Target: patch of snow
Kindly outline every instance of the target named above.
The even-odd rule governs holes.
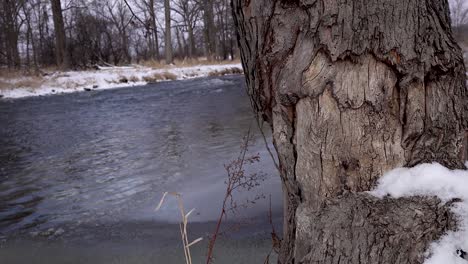
[[[155,69],[138,65],[119,67],[99,67],[99,70],[89,71],[77,71],[59,72],[43,77],[42,83],[37,87],[18,87],[18,83],[27,83],[29,77],[11,78],[0,78],[0,81],[11,85],[11,88],[4,89],[0,89],[0,94],[5,98],[19,98],[23,97],[67,93],[78,92],[88,90],[96,89],[100,90],[134,86],[146,85],[145,77],[150,77],[156,74],[164,74],[168,73],[174,75],[176,80],[203,77],[207,76],[212,72],[235,68],[242,69],[241,64],[225,64],[223,65],[204,65],[188,67],[180,67],[170,66],[164,69]],[[129,82],[119,82],[124,76]]]
[[[438,241],[433,242],[429,250],[430,256],[424,263],[427,264],[467,264],[468,260],[466,260],[457,255],[457,250],[468,251],[468,170],[450,170],[440,164],[435,163],[431,164],[422,164],[412,168],[399,168],[391,171],[382,176],[375,190],[369,193],[380,198],[388,195],[394,198],[417,196],[436,196],[445,202],[458,198],[462,201],[454,204],[451,210],[458,218],[458,231],[449,231]]]

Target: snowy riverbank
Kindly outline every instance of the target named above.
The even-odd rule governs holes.
[[[57,72],[41,77],[26,76],[13,78],[4,78],[0,77],[0,98],[16,98],[75,92],[84,91],[108,89],[123,87],[144,85],[150,83],[162,81],[188,79],[192,78],[240,73],[242,72],[242,68],[241,64],[223,64],[221,65],[203,65],[187,67],[177,67],[175,66],[162,69],[155,69],[148,67],[139,66],[117,67],[101,67],[97,70],[89,71],[79,71]]]

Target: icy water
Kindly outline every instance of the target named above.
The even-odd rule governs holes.
[[[160,211],[154,209],[164,191],[181,192],[187,209],[196,208],[196,212],[191,217],[190,236],[194,238],[208,234],[213,228],[213,222],[218,216],[226,176],[224,165],[237,156],[242,138],[251,127],[255,142],[248,152],[261,154],[261,162],[248,168],[248,172],[263,172],[268,177],[255,192],[236,194],[239,204],[259,193],[271,198],[275,224],[279,222],[281,207],[280,182],[253,118],[249,101],[245,93],[244,80],[241,76],[219,77],[161,83],[147,86],[10,100],[0,100],[0,263],[183,263],[183,258],[177,222],[180,218],[174,199],[169,198]],[[262,263],[270,248],[268,218],[269,198],[258,201],[228,218],[225,227],[229,231],[221,238],[216,252],[218,263]],[[206,249],[206,238],[204,243],[193,247],[195,263],[202,263]]]

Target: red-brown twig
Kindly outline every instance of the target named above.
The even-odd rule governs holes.
[[[208,250],[206,263],[208,264],[212,263],[214,247],[219,234],[223,219],[225,219],[228,211],[236,211],[237,205],[233,197],[233,192],[238,189],[243,189],[250,190],[259,185],[259,182],[263,180],[263,175],[255,173],[249,174],[245,174],[245,164],[252,164],[259,161],[261,156],[257,155],[247,156],[248,149],[251,138],[251,131],[250,127],[244,139],[243,143],[241,146],[241,150],[237,159],[225,166],[228,176],[226,183],[226,190],[221,209],[216,225],[215,229],[210,239],[208,246]]]

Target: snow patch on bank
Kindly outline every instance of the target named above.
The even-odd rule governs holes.
[[[147,67],[138,66],[120,67],[100,67],[99,70],[89,71],[80,71],[58,72],[45,76],[37,83],[37,77],[0,78],[0,82],[6,83],[7,87],[0,90],[0,97],[9,98],[15,98],[77,92],[82,91],[110,89],[124,87],[145,85],[149,82],[171,80],[177,80],[204,77],[212,75],[221,74],[225,71],[234,70],[241,73],[242,69],[241,64],[225,64],[223,65],[204,65],[189,67],[171,67],[163,69],[155,69]],[[155,79],[153,76],[160,75]],[[35,84],[32,80],[36,80]]]
[[[430,248],[430,257],[423,263],[428,264],[467,264],[468,261],[457,255],[457,250],[461,250],[468,251],[468,171],[464,170],[450,170],[440,164],[435,163],[431,164],[424,164],[411,168],[401,168],[395,169],[385,174],[379,181],[377,188],[369,193],[375,196],[381,198],[388,195],[393,198],[397,198],[415,196],[438,196],[444,203],[456,198],[463,200],[454,204],[451,210],[458,218],[458,230],[449,232],[442,237],[439,241],[433,242]]]

